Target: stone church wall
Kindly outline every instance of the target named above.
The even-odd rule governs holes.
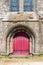
[[[15,26],[15,25],[21,24],[21,25],[25,25],[32,29],[35,34],[35,37],[36,37],[35,48],[34,48],[34,53],[43,53],[43,0],[38,0],[38,2],[37,2],[37,6],[35,6],[36,8],[35,8],[36,11],[35,11],[37,14],[39,18],[38,19],[37,21],[32,21],[32,20],[31,21],[28,21],[26,22],[26,21],[23,21],[23,22],[21,21],[21,22],[18,21],[18,22],[14,22],[14,18],[13,21],[11,19],[10,16],[12,17],[12,13],[11,12],[9,12],[9,1],[8,0],[4,0],[4,1],[3,0],[0,0],[0,54],[2,52],[2,53],[6,53],[6,36],[8,32],[11,27]],[[23,17],[19,18],[22,19]],[[6,20],[6,21],[3,21],[3,20]],[[11,13],[11,16],[10,13]],[[13,17],[15,17],[13,16]],[[40,20],[40,19],[42,19]],[[22,13],[21,14],[22,14]],[[10,19],[9,18],[10,18]],[[10,21],[9,21],[10,20]],[[10,21],[11,21],[11,22]]]

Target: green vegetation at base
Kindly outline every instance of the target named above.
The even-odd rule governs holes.
[[[40,55],[32,55],[25,57],[23,57],[19,56],[21,57],[17,56],[17,57],[12,55],[0,56],[0,58],[24,58],[28,59],[29,58],[33,58],[37,57],[38,58],[43,57],[43,54],[38,54]]]

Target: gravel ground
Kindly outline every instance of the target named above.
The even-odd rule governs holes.
[[[43,62],[24,62],[26,63],[22,62],[15,62],[11,63],[13,62],[7,63],[5,63],[1,62],[0,65],[43,65]]]
[[[37,64],[42,65],[43,65],[43,56],[37,57],[39,56],[36,56],[34,57],[22,58],[14,58],[8,57],[10,58],[6,57],[0,57],[0,65],[39,65]]]

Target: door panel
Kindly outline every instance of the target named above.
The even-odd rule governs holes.
[[[30,52],[30,39],[24,36],[18,36],[14,38],[13,41],[13,54],[16,55],[28,55]]]
[[[23,53],[21,54],[29,54],[30,50],[30,43],[29,39],[25,38],[22,38],[22,50],[25,50],[21,52]]]

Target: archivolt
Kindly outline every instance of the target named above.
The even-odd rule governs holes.
[[[14,26],[8,30],[8,32],[6,36],[6,42],[8,37],[9,37],[10,34],[10,38],[14,35],[19,32],[25,32],[28,36],[32,38],[32,36],[33,36],[35,40],[35,35],[33,31],[28,27],[24,25],[17,25],[19,26]]]
[[[24,25],[16,25],[18,26],[14,26],[8,30],[8,32],[6,36],[6,51],[7,53],[11,53],[13,49],[12,48],[12,44],[14,35],[16,35],[16,33],[21,32],[23,32],[27,34],[30,39],[31,45],[29,45],[33,47],[30,47],[32,51],[33,50],[34,51],[33,45],[34,47],[35,43],[34,45],[35,41],[35,35],[33,31],[34,30],[32,30],[28,27]],[[32,52],[31,51],[31,53],[32,53]]]

